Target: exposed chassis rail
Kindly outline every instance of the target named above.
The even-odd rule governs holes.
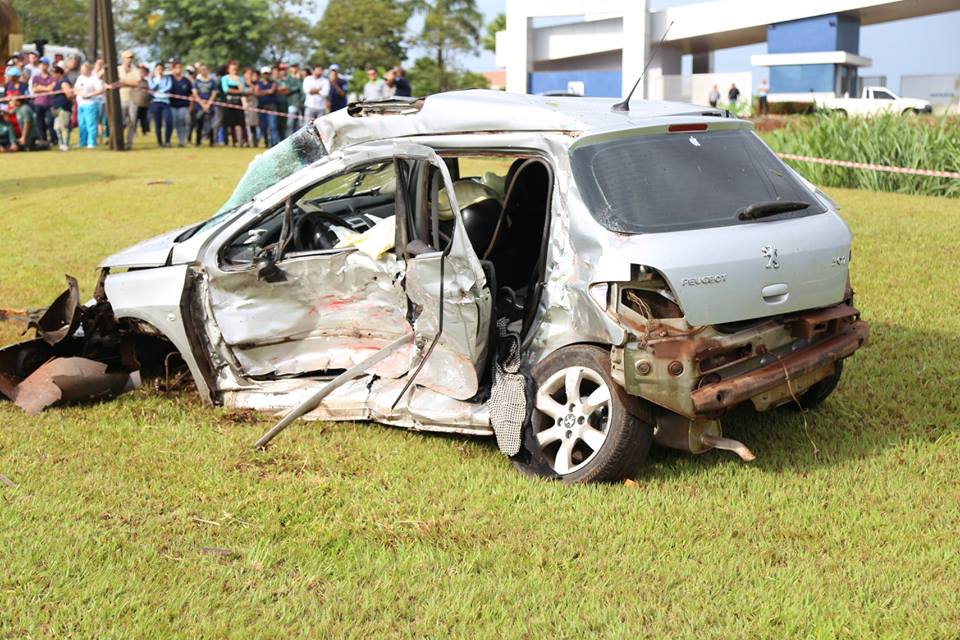
[[[690,397],[698,414],[709,414],[731,408],[755,396],[780,386],[797,377],[849,356],[865,343],[869,335],[868,324],[863,321],[855,321],[846,327],[838,334],[809,347],[783,357],[776,361],[758,369],[710,384],[694,391]]]

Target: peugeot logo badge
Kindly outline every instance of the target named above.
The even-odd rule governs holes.
[[[761,250],[762,256],[766,258],[767,260],[765,267],[767,269],[779,269],[780,266],[778,258],[778,250],[773,244],[763,246]]]

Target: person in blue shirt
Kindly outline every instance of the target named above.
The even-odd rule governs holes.
[[[170,92],[172,85],[172,78],[165,73],[163,63],[156,63],[153,72],[147,82],[152,98],[149,109],[150,116],[153,121],[158,144],[161,147],[169,147],[172,133],[173,122],[170,104]]]
[[[171,94],[170,105],[172,113],[173,125],[176,131],[179,147],[184,147],[189,138],[188,134],[189,126],[189,112],[191,104],[190,100],[193,90],[192,81],[183,75],[182,64],[174,59],[171,64]]]
[[[345,108],[348,101],[348,83],[339,73],[340,69],[338,64],[332,64],[329,68],[329,80],[330,84],[329,103],[329,112],[333,112]]]
[[[272,79],[272,68],[265,65],[261,70],[261,76],[254,90],[254,94],[257,98],[257,107],[265,112],[259,113],[259,127],[265,144],[268,148],[276,144],[279,136],[276,113],[278,84]]]

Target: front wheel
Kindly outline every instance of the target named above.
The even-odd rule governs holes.
[[[611,377],[609,353],[602,348],[590,345],[574,345],[557,351],[536,365],[532,371],[537,388],[531,426],[524,440],[524,449],[513,461],[522,472],[558,478],[566,482],[602,482],[617,481],[634,476],[649,451],[652,439],[652,429],[627,411],[632,399]]]

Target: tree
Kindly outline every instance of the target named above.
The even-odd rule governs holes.
[[[270,27],[266,37],[263,59],[266,62],[293,61],[302,61],[312,45],[312,34],[314,25],[304,17],[301,11],[311,12],[314,8],[313,3],[296,0],[288,0],[284,2],[275,2],[271,4],[269,18]]]
[[[436,91],[441,92],[450,89],[454,74],[448,74],[448,69],[458,53],[470,53],[476,51],[479,44],[482,21],[482,15],[476,6],[476,0],[423,0],[418,4],[425,13],[423,28],[420,35],[420,43],[426,48],[433,51],[433,55],[436,65]]]
[[[312,34],[318,46],[313,57],[327,65],[336,62],[345,70],[358,70],[370,66],[392,66],[403,61],[406,56],[404,37],[406,33],[406,24],[412,13],[411,3],[395,0],[330,0],[319,23]]]
[[[48,40],[52,44],[75,47],[81,49],[85,48],[89,22],[90,0],[13,0],[12,5],[21,18],[25,32],[24,37],[25,42],[32,42],[38,39]]]
[[[424,96],[436,92],[439,85],[439,70],[436,59],[430,56],[424,56],[416,60],[408,74],[411,84],[413,96]],[[447,87],[445,90],[458,90],[476,88],[489,88],[489,83],[485,76],[479,73],[459,69],[455,67],[448,67],[445,71]]]
[[[486,32],[483,37],[482,41],[482,45],[484,49],[492,53],[496,53],[496,34],[497,32],[506,30],[506,14],[501,12],[486,26]]]
[[[233,58],[245,65],[257,63],[271,32],[269,4],[267,0],[150,0],[136,3],[125,16],[123,27],[134,41],[151,47],[151,54],[160,59],[174,57],[189,61],[202,60],[214,66]]]

